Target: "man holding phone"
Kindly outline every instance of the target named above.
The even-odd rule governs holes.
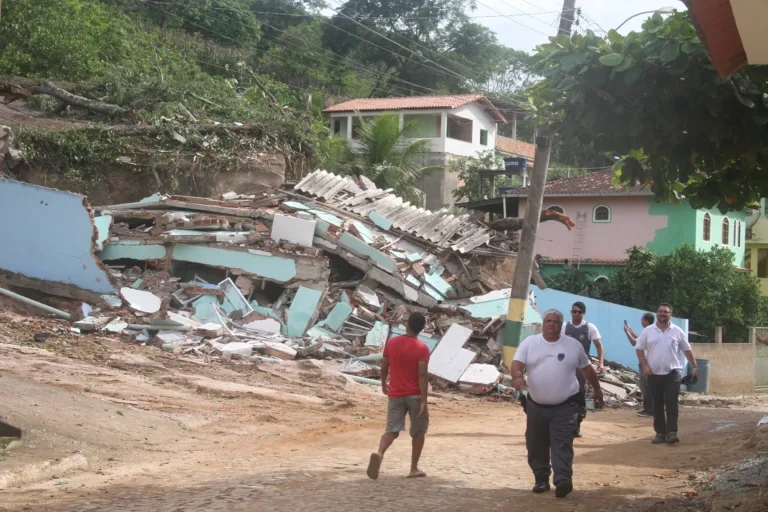
[[[644,373],[641,365],[639,365],[639,382],[643,400],[643,408],[635,414],[639,416],[644,417],[653,417],[653,398],[648,383],[648,378]],[[636,346],[637,336],[631,327],[629,327],[626,320],[624,322],[624,331],[628,339],[632,346]],[[655,320],[654,315],[647,311],[641,318],[641,324],[644,329],[653,324]]]

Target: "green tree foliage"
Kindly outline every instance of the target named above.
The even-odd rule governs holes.
[[[623,36],[612,29],[604,40],[589,31],[569,37],[561,35],[539,48],[534,71],[545,78],[532,89],[533,97],[542,115],[551,122],[559,137],[591,145],[596,152],[623,157],[617,165],[617,181],[626,184],[647,183],[660,199],[676,200],[683,194],[695,208],[717,206],[723,211],[742,208],[768,194],[768,66],[749,66],[726,80],[716,73],[687,13],[677,13],[665,18],[656,13],[644,23],[642,31]]]
[[[600,295],[600,299],[653,312],[660,302],[667,302],[673,305],[675,316],[690,319],[690,329],[712,338],[716,326],[724,326],[729,341],[746,341],[747,327],[764,324],[767,303],[760,290],[759,282],[752,274],[738,270],[733,265],[733,253],[725,247],[715,247],[710,251],[697,251],[693,246],[683,245],[668,255],[657,255],[636,247],[629,250],[626,266],[613,277]]]
[[[543,276],[548,286],[554,289],[574,294],[580,294],[586,290],[589,297],[597,298],[601,298],[605,292],[606,285],[604,279],[595,283],[596,274],[592,272],[574,267],[565,270],[561,273],[553,276]]]
[[[415,204],[422,204],[421,194],[415,188],[420,177],[439,168],[424,165],[425,157],[428,151],[429,141],[424,139],[412,140],[404,138],[404,133],[408,126],[400,127],[398,115],[387,114],[367,119],[360,117],[359,138],[352,143],[343,139],[334,139],[328,158],[324,163],[325,167],[337,173],[368,177],[380,188],[392,188],[398,195]]]
[[[255,45],[260,39],[260,24],[257,17],[242,0],[189,0],[170,2],[163,0],[100,0],[105,4],[118,7],[128,14],[138,14],[161,28],[178,29],[190,34],[198,34],[204,38],[229,46],[248,47]]]
[[[515,178],[503,176],[489,177],[482,178],[483,197],[476,197],[480,178],[477,171],[490,170],[499,170],[504,169],[503,155],[495,150],[487,150],[479,153],[476,157],[452,159],[447,167],[450,172],[458,173],[459,186],[453,192],[454,198],[458,201],[466,200],[473,201],[487,199],[496,195],[495,187],[520,183]]]
[[[324,29],[323,39],[325,47],[343,55],[353,55],[363,64],[374,67],[391,76],[381,79],[371,95],[382,96],[389,94],[404,95],[425,93],[423,87],[456,92],[472,88],[484,82],[488,76],[498,68],[498,63],[505,55],[493,32],[482,26],[471,22],[465,13],[470,3],[465,0],[348,0]],[[421,87],[405,84],[397,79],[404,80]],[[376,45],[366,44],[362,41],[369,41]],[[371,30],[386,36],[375,35]]]

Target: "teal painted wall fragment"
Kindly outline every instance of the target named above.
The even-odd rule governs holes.
[[[214,310],[214,305],[219,306],[219,305],[216,295],[203,295],[194,302],[193,306],[195,309],[194,317],[199,321],[203,323],[210,323],[221,324],[219,317]]]
[[[323,294],[322,291],[300,286],[289,308],[287,316],[287,336],[298,337],[303,336],[309,326],[309,324],[315,314],[318,304]]]
[[[247,273],[281,282],[286,282],[296,277],[296,264],[294,260],[277,256],[225,249],[205,246],[182,244],[175,244],[172,255],[174,260],[185,261],[207,265],[240,270]]]
[[[459,309],[466,311],[474,318],[481,319],[489,319],[495,316],[507,316],[509,305],[509,298],[504,299],[500,299],[460,306]],[[542,318],[536,309],[528,301],[525,316],[525,324],[542,324]]]
[[[296,210],[309,210],[309,207],[299,202],[291,201],[285,201],[281,204]]]
[[[327,222],[323,220],[318,218],[319,219],[315,219],[315,234],[327,234],[330,227],[330,224]]]
[[[418,262],[422,260],[422,258],[421,254],[417,253],[412,253],[407,255],[407,260],[412,263]]]
[[[359,234],[362,238],[365,243],[369,244],[373,244],[375,241],[375,237],[371,230],[366,226],[362,223],[358,221],[353,221],[353,225],[356,227]]]
[[[308,211],[313,214],[318,218],[321,219],[327,223],[336,227],[341,227],[343,223],[342,219],[336,216],[326,212],[319,210],[312,209]]]
[[[325,319],[325,325],[333,331],[339,331],[344,323],[352,313],[353,309],[349,304],[341,303],[337,303]]]
[[[338,334],[324,327],[328,327],[322,322],[317,324],[308,330],[306,334],[308,336],[314,341],[318,338],[322,337],[346,341],[350,341]]]
[[[406,278],[406,281],[411,284],[417,289],[421,287],[421,282],[416,278],[412,275],[408,275]]]
[[[399,259],[403,259],[403,260],[407,259],[407,254],[402,252],[398,251],[391,250],[390,253],[391,254],[397,258]]]
[[[392,226],[392,221],[381,215],[375,211],[371,211],[368,215],[371,221],[379,227],[384,230],[389,230]]]
[[[383,346],[388,339],[389,331],[389,325],[379,321],[376,321],[373,328],[367,333],[366,337],[365,346],[374,346],[376,347]]]
[[[94,218],[95,223],[97,231],[97,240],[96,249],[99,251],[103,249],[107,243],[110,233],[110,227],[113,221],[113,217],[108,215],[100,216]]]
[[[164,245],[160,244],[144,244],[139,241],[133,240],[119,240],[121,241],[109,243],[98,255],[102,261],[108,261],[122,259],[149,260],[164,259],[167,253]]]
[[[443,295],[446,296],[450,295],[454,290],[452,286],[440,276],[436,274],[426,273],[424,276],[425,281]]]
[[[424,291],[429,295],[436,300],[441,302],[446,300],[446,297],[444,296],[438,291],[433,287],[427,283],[423,288]]]
[[[390,273],[394,272],[395,266],[395,260],[389,257],[383,253],[371,247],[366,243],[345,231],[339,239],[339,244],[361,257],[370,257],[377,266]]]

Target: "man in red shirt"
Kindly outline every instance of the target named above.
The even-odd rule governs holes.
[[[401,432],[405,430],[405,417],[407,413],[410,418],[410,434],[412,438],[412,454],[409,478],[422,477],[427,475],[417,467],[424,444],[429,422],[429,416],[427,407],[428,389],[428,363],[430,355],[428,347],[417,338],[425,324],[425,316],[420,313],[414,313],[409,316],[405,335],[392,338],[385,345],[381,369],[382,391],[389,399],[386,430],[381,438],[378,452],[371,454],[367,474],[372,479],[377,479],[384,454]],[[391,369],[391,376],[389,385],[386,381]]]

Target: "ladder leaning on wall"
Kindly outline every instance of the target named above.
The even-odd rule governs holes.
[[[577,217],[571,256],[571,265],[575,265],[577,269],[580,268],[580,264],[582,257],[585,235],[585,227],[587,216],[587,212],[577,212]]]

